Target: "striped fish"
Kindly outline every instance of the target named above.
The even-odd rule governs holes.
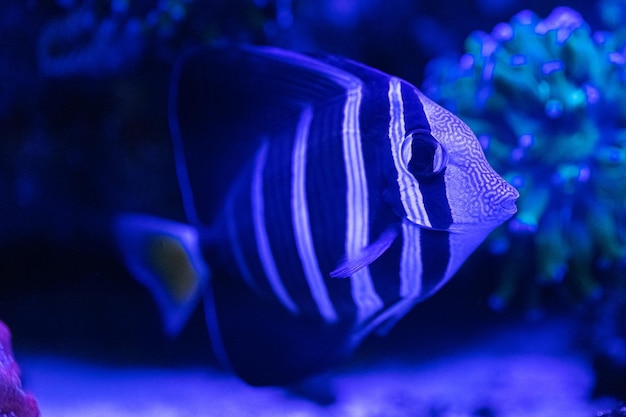
[[[134,213],[119,216],[116,233],[130,271],[151,290],[161,310],[168,333],[177,334],[201,297],[204,301],[207,323],[217,357],[252,385],[282,385],[329,368],[349,355],[371,331],[388,329],[416,304],[442,287],[487,235],[515,213],[518,193],[490,167],[475,136],[465,124],[403,80],[350,60],[334,57],[314,57],[274,48],[242,47],[197,50],[186,55],[175,68],[171,86],[170,123],[180,187],[187,216],[186,224]]]

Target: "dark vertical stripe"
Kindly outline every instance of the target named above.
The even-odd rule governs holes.
[[[419,183],[419,188],[421,192],[425,209],[432,227],[439,229],[448,229],[453,222],[450,207],[446,193],[446,186],[444,178],[445,170],[437,175],[416,178]],[[402,82],[401,89],[404,105],[404,114],[405,128],[407,133],[417,130],[426,130],[430,132],[430,126],[425,115],[423,106],[415,88],[406,82]]]
[[[360,114],[360,122],[363,157],[367,180],[369,201],[369,242],[375,241],[390,225],[400,225],[403,213],[397,181],[397,177],[388,138],[389,122],[389,103],[388,98],[389,76],[358,64],[345,61],[337,64],[361,78],[364,84],[362,104]],[[400,236],[383,255],[369,266],[374,288],[386,307],[398,301],[400,289],[399,269],[402,246],[402,240]]]
[[[385,306],[388,307],[400,299],[400,267],[403,242],[400,235],[388,250],[377,260],[370,266],[370,269],[376,291],[381,298]]]
[[[223,263],[225,270],[232,274],[234,270],[238,270],[245,283],[259,294],[273,298],[273,292],[267,282],[258,253],[255,239],[251,234],[254,229],[252,214],[252,207],[250,197],[253,167],[250,163],[240,174],[232,186],[223,208],[222,221],[220,225],[227,240],[228,244],[222,249],[220,257],[227,260]]]
[[[364,85],[360,116],[360,124],[363,158],[368,187],[369,207],[369,242],[375,241],[385,229],[394,224],[399,226],[402,220],[403,211],[397,181],[397,176],[389,143],[389,109],[388,92],[390,76],[361,64],[342,59],[330,57],[326,58],[327,62],[351,73],[361,79]],[[400,285],[399,272],[400,259],[402,248],[402,239],[398,238],[384,254],[369,266],[374,289],[383,302],[384,306],[388,307],[399,300]]]
[[[445,177],[444,179],[445,170],[439,174],[432,177],[424,178],[419,178],[420,190],[423,197],[423,203],[427,214],[433,228],[444,230],[449,228],[452,223],[452,218],[450,206],[446,192]]]
[[[266,276],[269,284],[275,294],[283,306],[293,313],[299,313],[298,306],[294,303],[286,289],[276,267],[276,260],[269,241],[266,228],[265,209],[264,194],[263,190],[265,165],[268,147],[269,146],[265,141],[258,151],[255,157],[251,188],[252,214],[254,226],[254,233],[257,246],[257,250]]]
[[[313,120],[313,112],[311,107],[305,107],[300,117],[294,138],[291,167],[291,197],[292,223],[296,245],[309,289],[322,317],[328,322],[337,322],[337,314],[328,294],[327,286],[320,270],[311,230],[307,192],[307,177],[306,173],[308,148],[311,124]]]
[[[329,274],[336,266],[343,256],[345,251],[344,243],[346,226],[346,208],[345,204],[346,184],[341,135],[343,115],[344,98],[341,94],[337,101],[317,110],[310,130],[307,166],[307,192],[311,230],[320,269],[324,277],[332,303],[343,318],[350,316],[354,313],[354,306],[351,299],[349,280],[335,279],[329,278]]]
[[[291,207],[291,183],[293,140],[295,133],[295,125],[290,129],[285,129],[281,136],[272,138],[268,152],[264,177],[264,187],[266,228],[270,244],[276,260],[276,265],[284,286],[294,302],[298,305],[301,312],[311,315],[319,315],[319,310],[311,295],[311,291],[307,283],[295,241]]]
[[[420,242],[421,241],[422,252],[421,256],[423,265],[422,284],[422,293],[424,297],[430,295],[431,291],[438,286],[443,279],[445,275],[450,258],[450,249],[449,236],[449,232],[426,229],[422,229]]]

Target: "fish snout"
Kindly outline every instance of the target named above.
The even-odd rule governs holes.
[[[486,183],[482,191],[482,198],[477,198],[478,202],[474,205],[467,206],[468,213],[472,219],[471,223],[482,223],[491,227],[502,224],[513,216],[517,211],[516,201],[519,197],[519,191],[497,174],[493,172],[492,180]]]
[[[520,195],[516,188],[504,181],[504,190],[502,193],[502,198],[500,201],[500,206],[502,211],[510,216],[514,215],[517,211],[516,202]]]

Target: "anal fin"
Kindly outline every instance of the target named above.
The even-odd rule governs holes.
[[[303,315],[295,315],[286,311],[283,306],[271,298],[261,297],[247,286],[241,278],[221,270],[216,270],[215,278],[211,283],[210,297],[205,297],[205,309],[207,313],[207,322],[216,354],[223,362],[242,379],[253,386],[264,386],[268,385],[303,388],[301,383],[315,375],[321,374],[345,360],[353,351],[355,346],[350,343],[350,337],[353,330],[353,320],[343,320],[333,323],[328,323],[320,317],[310,317]],[[316,401],[323,402],[324,393],[316,393],[320,396]],[[307,394],[313,396],[312,392]]]

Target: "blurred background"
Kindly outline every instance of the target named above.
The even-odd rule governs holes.
[[[129,275],[110,239],[110,221],[115,212],[138,211],[184,221],[167,124],[168,85],[171,67],[181,52],[196,45],[225,42],[273,45],[297,51],[343,55],[407,80],[465,120],[477,134],[493,167],[521,191],[519,214],[490,237],[443,290],[411,312],[386,338],[367,341],[357,358],[443,349],[458,340],[488,333],[491,326],[524,326],[557,318],[567,320],[572,347],[581,351],[595,378],[588,394],[626,400],[626,274],[624,269],[626,180],[626,34],[626,1],[437,0],[3,0],[0,6],[0,316],[12,329],[16,355],[43,353],[83,359],[102,364],[214,365],[201,308],[179,339],[164,336],[156,307],[147,291]]]

